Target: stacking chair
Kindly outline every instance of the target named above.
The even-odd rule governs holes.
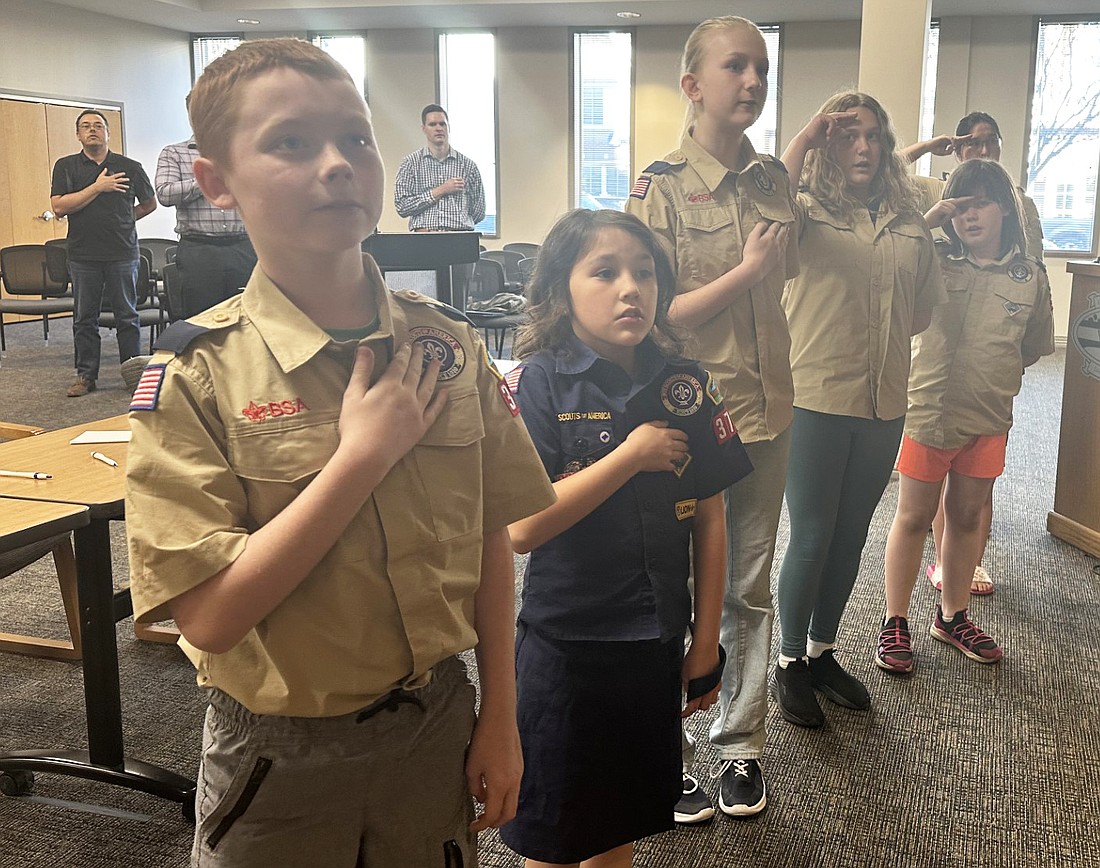
[[[3,314],[41,315],[44,340],[48,342],[49,334],[49,315],[60,313],[72,313],[74,309],[73,297],[67,291],[67,280],[53,280],[47,265],[47,249],[45,245],[30,244],[6,247],[0,250],[0,281],[10,296],[18,296],[8,298],[0,297],[0,351],[6,350],[6,339],[3,320]]]
[[[79,660],[81,655],[80,626],[75,558],[70,534],[66,533],[13,549],[0,555],[0,579],[4,579],[33,564],[48,554],[53,557],[70,638],[66,641],[4,632],[0,632],[0,651],[10,652],[61,660]],[[41,433],[43,429],[32,426],[0,422],[0,439],[17,439]]]
[[[475,264],[469,287],[468,302],[485,302],[500,294],[507,292],[503,267],[500,262],[493,259],[482,258]],[[471,310],[468,303],[466,314],[484,333],[486,344],[490,344],[490,332],[492,332],[496,358],[501,358],[508,330],[516,328],[525,321],[525,315],[521,313],[500,313],[489,310],[485,311]]]
[[[182,313],[184,309],[178,267],[175,262],[169,262],[162,268],[162,280],[163,292],[161,296],[161,302],[167,313],[169,322],[174,322],[183,318]]]
[[[67,291],[71,293],[70,278],[68,266],[68,238],[47,240],[45,244],[47,273],[54,283],[61,283],[66,285]]]
[[[503,250],[508,251],[512,251],[520,253],[524,257],[533,258],[537,255],[540,245],[535,243],[523,242],[511,242],[503,245]]]
[[[498,261],[503,267],[505,276],[505,287],[508,292],[522,292],[522,282],[518,266],[519,261],[525,257],[518,252],[502,250],[491,250],[480,254],[481,258]]]
[[[174,261],[174,252],[179,242],[173,239],[153,238],[139,240],[139,250],[149,256],[151,268],[152,278],[157,281],[162,280],[162,271],[165,264]]]

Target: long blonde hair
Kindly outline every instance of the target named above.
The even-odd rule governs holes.
[[[880,165],[871,183],[871,201],[896,213],[918,210],[918,194],[909,178],[907,165],[898,150],[896,134],[886,111],[874,97],[860,92],[848,91],[835,94],[826,100],[819,110],[821,114],[851,111],[858,107],[867,108],[875,117],[878,124],[881,147]],[[828,211],[848,219],[865,204],[848,193],[845,176],[830,147],[812,150],[806,157],[801,179],[802,187],[814,196]]]
[[[737,28],[746,28],[756,32],[763,39],[762,34],[756,24],[750,20],[739,16],[727,15],[706,19],[696,26],[686,41],[681,60],[681,77],[688,73],[697,75],[704,59],[711,35],[721,31]],[[697,109],[697,104],[688,100],[684,121],[683,132],[688,133],[695,125]]]

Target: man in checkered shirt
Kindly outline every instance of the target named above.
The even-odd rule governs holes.
[[[183,310],[171,312],[176,319],[190,317],[240,292],[247,282],[258,259],[237,210],[219,209],[210,204],[198,187],[192,168],[199,154],[193,135],[189,140],[165,146],[159,157],[155,181],[156,196],[162,205],[176,208],[176,231],[180,238],[176,258]]]
[[[446,111],[440,105],[432,104],[422,109],[422,128],[428,145],[404,158],[397,173],[395,183],[395,205],[399,215],[408,219],[411,232],[470,231],[485,217],[485,199],[481,176],[476,164],[469,158],[449,146],[449,123]]]

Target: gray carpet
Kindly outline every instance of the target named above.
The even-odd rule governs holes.
[[[1043,524],[1052,500],[1064,352],[1029,370],[1017,411],[1006,476],[998,483],[994,529],[986,563],[998,585],[995,595],[973,601],[974,616],[1005,645],[1006,659],[994,668],[973,664],[926,634],[934,597],[926,581],[918,582],[912,615],[918,671],[908,680],[880,674],[871,661],[881,603],[882,552],[894,505],[895,485],[889,487],[871,530],[859,583],[844,622],[839,655],[873,692],[874,709],[860,714],[824,702],[828,723],[822,731],[806,731],[787,725],[771,707],[765,759],[769,806],[758,818],[738,822],[722,816],[703,828],[681,829],[639,844],[637,866],[788,866],[794,868],[817,866],[1100,866],[1100,829],[1094,791],[1100,776],[1100,628],[1096,619],[1100,590],[1093,559],[1046,534]],[[0,797],[0,867],[186,866],[191,832],[176,805],[135,793],[71,779],[39,774],[34,797],[81,804],[57,804]],[[191,775],[197,759],[203,701],[188,664],[176,649],[134,641],[129,621],[117,628],[128,754]],[[71,334],[67,321],[59,321],[47,348],[34,324],[9,328],[9,350],[0,369],[1,418],[58,427],[122,412],[128,400],[114,362],[115,344],[106,337],[100,391],[80,400],[63,397],[71,378]],[[0,750],[84,745],[79,666],[0,654]],[[59,602],[49,562],[0,583],[0,621],[5,629],[40,630],[63,636]],[[521,862],[490,833],[482,838],[482,865],[515,867]],[[705,745],[706,717],[695,716],[689,725],[702,738],[698,770],[711,793],[717,783],[705,776],[714,756]],[[122,525],[116,527],[117,576],[126,577]],[[89,813],[88,805],[141,816],[125,817]]]

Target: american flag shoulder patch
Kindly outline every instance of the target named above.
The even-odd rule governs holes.
[[[651,176],[641,175],[635,182],[628,196],[639,199],[645,199],[652,180]]]
[[[164,379],[166,364],[154,364],[146,366],[133,394],[129,410],[134,411],[138,410],[151,411],[156,409],[162,384]]]
[[[510,390],[513,394],[517,391],[524,368],[521,364],[509,372],[504,378]]]

